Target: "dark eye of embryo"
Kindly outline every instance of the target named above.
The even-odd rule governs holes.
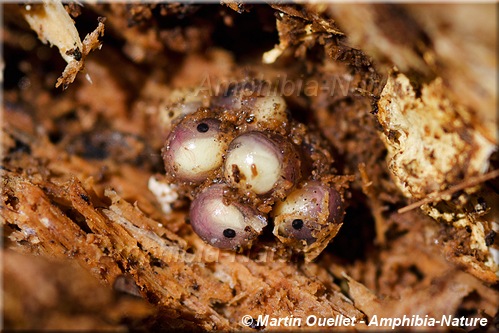
[[[223,231],[223,233],[224,237],[229,238],[233,238],[237,235],[236,234],[235,230],[228,228]]]
[[[296,230],[300,230],[303,226],[303,220],[299,219],[294,219],[292,222],[292,227]]]
[[[197,125],[197,131],[203,133],[207,132],[209,129],[209,125],[205,123],[201,123]]]

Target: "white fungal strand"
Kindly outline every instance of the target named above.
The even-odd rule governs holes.
[[[149,190],[153,193],[158,201],[161,205],[162,209],[165,214],[170,214],[172,210],[171,204],[175,202],[179,197],[177,190],[177,186],[174,184],[169,184],[160,180],[158,180],[156,176],[151,176],[148,182],[148,186]]]

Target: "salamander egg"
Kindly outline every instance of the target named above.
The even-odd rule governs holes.
[[[189,118],[184,118],[173,130],[168,137],[166,144],[162,152],[163,157],[167,174],[179,180],[197,183],[201,182],[207,178],[211,173],[222,165],[224,152],[227,148],[227,144],[220,130],[220,121],[212,118],[197,120]]]
[[[272,212],[274,219],[274,234],[283,242],[292,242],[296,240],[304,241],[308,245],[312,244],[319,238],[320,232],[331,224],[337,224],[341,223],[343,212],[343,206],[340,194],[336,190],[325,185],[317,181],[311,181],[289,194],[285,200],[276,204]]]
[[[204,189],[193,201],[190,208],[190,221],[194,230],[203,240],[211,245],[219,248],[237,250],[249,246],[254,239],[261,233],[263,228],[267,225],[267,219],[251,207],[238,202],[234,202],[226,203],[224,197],[224,191],[227,189],[225,185],[217,184]]]
[[[224,165],[224,176],[226,180],[231,186],[245,190],[250,190],[257,194],[261,195],[278,190],[286,192],[292,188],[299,176],[300,170],[300,164],[298,156],[294,148],[289,142],[277,135],[268,135],[263,132],[252,131],[243,134],[236,138],[230,143],[226,158]]]

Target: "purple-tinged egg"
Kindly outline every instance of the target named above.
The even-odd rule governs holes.
[[[274,219],[274,227],[273,234],[282,242],[288,244],[300,244],[305,253],[316,242],[323,243],[321,249],[326,246],[328,241],[336,234],[342,221],[343,215],[343,204],[340,194],[334,189],[318,181],[309,181],[297,189],[290,193],[284,201],[278,202],[274,206],[271,214]]]
[[[165,164],[166,174],[177,180],[198,183],[206,179],[211,173],[222,165],[223,161],[223,156],[228,145],[220,130],[221,121],[211,118],[207,118],[199,120],[190,118],[184,118],[173,130],[168,137],[166,144],[162,152],[163,159]]]
[[[213,98],[211,102],[212,106],[235,112],[245,119],[246,127],[250,130],[269,130],[278,131],[289,123],[287,108],[287,104],[284,98],[277,94],[277,90],[272,91],[271,86],[263,81],[248,81],[230,85],[222,94]]]
[[[213,246],[224,249],[238,250],[242,248],[249,247],[254,239],[261,233],[263,228],[267,225],[267,218],[248,205],[243,204],[239,202],[228,202],[224,197],[224,192],[227,188],[225,185],[217,184],[204,189],[192,202],[190,208],[190,222],[193,229],[204,241]]]

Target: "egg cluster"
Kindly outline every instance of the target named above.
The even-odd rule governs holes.
[[[181,115],[171,129],[162,152],[168,181],[177,185],[181,196],[191,201],[189,217],[193,230],[206,242],[216,247],[238,251],[250,247],[267,225],[279,242],[305,254],[306,258],[310,260],[316,257],[336,234],[342,223],[343,213],[342,176],[335,175],[332,158],[326,141],[303,124],[291,119],[284,98],[261,93],[259,83],[255,81],[234,84],[222,94],[211,98],[208,106],[202,106],[201,102],[182,106],[182,109],[191,109],[190,113]]]

